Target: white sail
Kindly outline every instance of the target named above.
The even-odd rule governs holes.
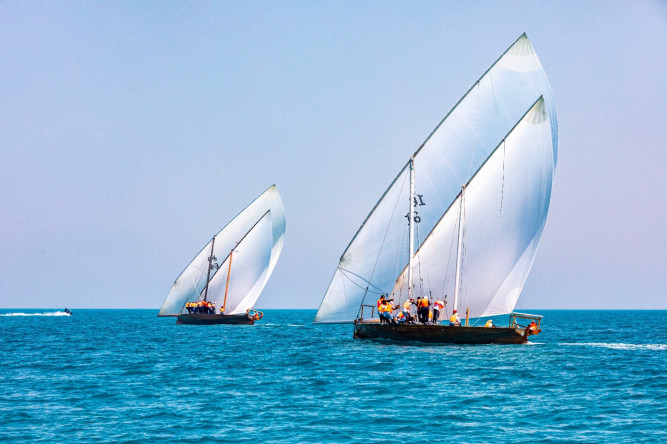
[[[455,199],[462,184],[466,183],[486,161],[495,148],[540,96],[544,97],[544,104],[550,123],[552,146],[550,170],[553,176],[557,155],[557,127],[555,106],[550,86],[541,64],[525,33],[498,59],[455,106],[414,154],[415,190],[413,213],[416,224],[416,242],[420,245]],[[408,263],[407,218],[409,197],[408,168],[404,167],[364,222],[343,254],[316,316],[315,322],[352,322],[356,317],[362,304],[374,303],[378,294],[391,292],[397,277]]]
[[[267,240],[270,250],[270,257],[267,262],[261,259],[262,267],[260,271],[255,270],[249,274],[257,276],[257,286],[252,286],[253,292],[258,288],[257,297],[270,276],[276,264],[283,247],[286,222],[285,217],[284,205],[275,185],[272,185],[215,235],[214,255],[221,260],[227,257],[232,249],[255,227],[265,228],[265,222],[258,224],[264,217],[266,213],[270,212],[269,220],[271,228],[271,235]],[[175,281],[160,311],[158,316],[174,316],[180,313],[186,301],[196,301],[200,299],[206,286],[208,267],[208,259],[211,253],[211,240],[203,248]],[[227,268],[222,264],[219,269],[211,271],[212,276],[211,280],[217,282],[225,275],[226,280]],[[263,258],[265,254],[263,245],[257,252]],[[253,255],[252,248],[245,251],[246,256]],[[261,239],[267,237],[260,234]]]
[[[220,266],[220,270],[209,283],[208,294],[208,300],[215,302],[217,310],[224,307],[225,314],[232,314],[243,313],[253,307],[267,281],[267,274],[271,257],[272,235],[271,211],[267,211],[265,214],[238,244],[231,255],[231,268],[229,264],[230,258],[229,254]],[[229,273],[229,285],[227,278]]]
[[[463,269],[458,307],[454,307],[464,314],[468,308],[471,317],[489,316],[509,313],[513,310],[533,262],[548,212],[553,176],[553,152],[550,123],[545,107],[544,101],[541,97],[502,142],[466,186],[462,220],[463,238]],[[457,198],[423,243],[413,260],[413,271],[420,283],[415,290],[418,296],[424,294],[440,299],[450,296],[449,303],[453,300],[455,281],[454,259],[456,254],[461,194]],[[407,290],[407,267],[397,281],[393,292],[399,296]]]

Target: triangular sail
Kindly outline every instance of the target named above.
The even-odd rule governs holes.
[[[236,244],[247,235],[252,228],[270,211],[271,238],[269,240],[270,258],[262,279],[265,284],[276,265],[284,243],[285,223],[285,212],[283,203],[275,185],[272,185],[215,235],[214,255],[220,259],[225,258]],[[211,252],[211,241],[209,241],[175,281],[160,311],[158,316],[174,316],[179,314],[186,302],[199,300],[200,296],[206,285],[208,266],[208,258]],[[218,281],[224,273],[226,279],[227,270],[222,266],[218,269],[213,271],[211,281]]]
[[[553,175],[557,154],[557,130],[555,106],[550,86],[541,64],[525,33],[498,59],[455,106],[414,154],[414,167],[416,175],[413,214],[415,218],[418,246],[431,231],[460,191],[460,186],[468,181],[488,158],[499,142],[521,118],[538,97],[543,96],[551,127],[552,151],[550,168]],[[408,263],[407,228],[407,216],[410,201],[407,178],[408,168],[404,167],[366,219],[343,254],[316,316],[315,322],[352,322],[359,312],[360,305],[374,301],[380,293],[391,291],[398,276]]]
[[[226,258],[220,266],[220,270],[211,281],[209,285],[209,300],[214,301],[218,312],[224,306],[226,314],[244,313],[254,305],[267,281],[266,276],[269,266],[271,257],[272,237],[271,212],[267,210],[265,214],[238,244],[233,250],[231,270],[229,266],[230,255]],[[228,270],[229,272],[229,286],[227,286]],[[227,296],[225,301],[226,289]]]
[[[540,98],[502,142],[466,186],[463,224],[464,236],[463,274],[458,307],[448,307],[450,311],[455,308],[464,314],[468,308],[471,317],[489,316],[509,313],[513,310],[533,262],[546,219],[551,195],[553,152],[550,124],[543,99]],[[452,243],[452,235],[457,236],[461,194],[457,198],[423,243],[413,260],[413,272],[421,282],[416,287],[417,296],[424,294],[439,299],[449,296],[449,303],[453,303],[455,279],[454,267],[446,267],[452,256],[456,257],[456,239]],[[407,268],[399,277],[393,291],[397,296],[407,292]]]

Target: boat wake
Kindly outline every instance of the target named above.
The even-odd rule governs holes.
[[[638,344],[616,343],[563,343],[559,345],[573,346],[577,346],[598,347],[614,349],[621,350],[667,350],[667,344]]]
[[[24,313],[20,312],[14,313],[8,313],[0,314],[0,316],[8,317],[21,316],[70,316],[70,314],[63,311],[57,311],[55,312],[32,313]]]

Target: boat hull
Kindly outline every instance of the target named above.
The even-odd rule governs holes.
[[[360,322],[354,324],[354,339],[381,339],[397,341],[433,343],[460,344],[519,344],[526,343],[528,339],[522,330],[508,327],[457,327],[442,325],[424,324],[385,324]]]
[[[185,313],[177,315],[177,324],[204,325],[227,324],[240,324],[253,325],[255,321],[246,314],[233,314],[231,315],[215,314],[193,313],[189,314]]]

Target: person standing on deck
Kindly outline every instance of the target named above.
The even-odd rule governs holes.
[[[429,297],[425,296],[418,300],[418,312],[419,322],[425,324],[428,322],[430,303],[428,298]]]
[[[433,323],[436,324],[438,323],[439,315],[440,315],[440,311],[444,309],[445,305],[445,302],[441,300],[436,300],[433,304]]]

